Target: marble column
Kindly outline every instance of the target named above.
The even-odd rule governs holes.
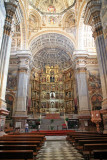
[[[88,119],[89,121],[91,117],[90,116],[90,112],[89,99],[88,92],[87,77],[86,58],[87,60],[88,55],[83,53],[85,51],[77,51],[74,53],[75,61],[76,65],[75,76],[77,83],[78,96],[79,104],[79,109],[78,114],[80,125],[80,130],[84,131],[87,130],[88,124]]]
[[[28,88],[29,76],[30,72],[29,65],[31,57],[30,51],[18,51],[17,56],[19,60],[18,75],[18,80],[17,95],[16,102],[15,115],[13,117],[15,121],[15,127],[25,128],[24,127],[24,125],[27,118],[27,109],[28,93]]]
[[[93,0],[88,0],[88,2],[86,6],[85,12],[84,19],[85,24],[93,26],[92,27],[93,35],[95,42],[97,53],[97,55],[99,66],[101,80],[102,90],[103,97],[102,108],[101,113],[103,114],[104,112],[104,133],[107,133],[107,128],[105,124],[107,123],[107,52],[105,44],[105,41],[103,33],[103,29],[101,20],[100,16],[101,8],[101,4],[102,4],[101,0],[95,0],[97,1]]]
[[[106,49],[107,51],[107,0],[102,0],[102,4],[101,11],[100,16],[101,14],[101,18],[103,29],[104,38],[105,38]]]
[[[1,123],[0,130],[4,131],[2,130],[4,130],[5,122],[5,116],[9,114],[9,113],[6,108],[5,97],[6,88],[7,80],[8,69],[10,56],[11,40],[11,29],[13,14],[14,16],[17,6],[17,2],[16,0],[12,2],[5,2],[6,16],[4,27],[4,30],[2,40],[0,54],[0,121]]]

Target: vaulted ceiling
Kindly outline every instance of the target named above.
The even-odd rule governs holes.
[[[36,68],[40,68],[45,67],[45,65],[53,66],[58,65],[60,68],[64,69],[69,68],[72,64],[72,56],[74,49],[74,45],[71,40],[70,40],[66,37],[62,35],[55,33],[48,33],[40,36],[33,40],[31,44],[30,45],[31,51],[34,58],[34,64]]]
[[[75,0],[29,0],[30,5],[37,10],[43,14],[45,13],[46,14],[52,14],[50,13],[55,14],[64,13],[64,12],[72,7],[73,7],[74,3],[75,5]]]

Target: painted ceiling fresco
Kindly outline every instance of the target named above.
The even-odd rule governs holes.
[[[30,5],[37,10],[43,14],[58,14],[63,13],[67,10],[74,6],[75,2],[75,0],[29,0]]]

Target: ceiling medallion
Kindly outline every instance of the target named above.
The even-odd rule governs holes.
[[[51,13],[55,13],[56,11],[55,7],[53,6],[49,6],[48,8],[48,12]]]

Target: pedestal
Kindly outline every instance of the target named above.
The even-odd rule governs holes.
[[[0,136],[4,135],[6,133],[4,132],[5,124],[6,117],[9,113],[9,112],[6,108],[6,103],[2,100],[0,98],[0,107],[1,105],[0,112]]]
[[[90,129],[89,123],[91,120],[90,111],[86,110],[88,111],[85,110],[80,112],[79,113],[79,117],[78,115],[79,121],[79,130],[82,131],[89,131]]]
[[[23,117],[25,116],[15,116],[14,115],[13,120],[15,131],[16,133],[18,128],[18,132],[26,132],[24,131],[25,129],[25,124],[27,120],[28,117],[27,116]]]

